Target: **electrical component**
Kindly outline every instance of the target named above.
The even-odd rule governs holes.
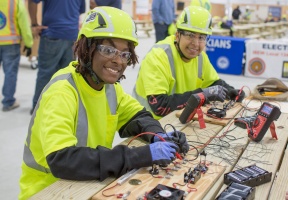
[[[209,109],[208,109],[207,113],[208,115],[206,116],[210,117],[213,116],[218,118],[222,118],[226,116],[226,111],[223,109],[215,108],[211,108]]]
[[[146,196],[147,196],[147,200],[184,200],[184,196],[185,192],[182,190],[174,188],[160,184],[158,184],[155,188],[150,191]]]
[[[218,200],[231,200],[229,199],[238,200],[251,200],[255,198],[255,191],[256,191],[254,187],[251,187],[244,185],[236,183],[232,183],[215,199]]]
[[[124,182],[129,178],[138,172],[138,169],[134,169],[130,171],[123,175],[117,180],[117,184],[120,185],[124,183],[122,182]]]
[[[188,100],[186,105],[184,109],[179,118],[180,122],[183,124],[190,122],[193,118],[196,113],[197,112],[200,128],[204,128],[206,127],[203,116],[203,111],[202,113],[201,107],[205,102],[205,97],[203,93],[200,93],[196,94],[192,94]]]
[[[201,178],[201,174],[200,171],[195,169],[191,170],[191,168],[187,171],[189,172],[185,172],[184,177],[184,182],[186,183],[190,183],[194,184]]]
[[[224,183],[228,185],[229,184],[232,182],[234,182],[242,184],[253,187],[256,186],[266,183],[271,181],[272,173],[273,172],[269,172],[255,165],[253,165],[237,170],[224,174]]]
[[[152,175],[156,175],[159,174],[159,168],[158,170],[157,165],[154,164],[150,170],[149,169],[149,173]]]
[[[267,130],[270,126],[270,131],[272,135],[272,139],[273,138],[277,139],[277,137],[275,129],[275,125],[273,121],[278,119],[281,114],[281,113],[280,109],[276,106],[273,105],[266,102],[264,102],[258,111],[254,116],[250,117],[235,118],[234,121],[234,125],[243,128],[247,128],[249,138],[256,142],[257,142],[261,141],[267,131]]]

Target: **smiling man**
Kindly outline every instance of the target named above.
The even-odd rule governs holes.
[[[204,50],[208,39],[208,35],[212,35],[211,19],[211,15],[209,11],[199,6],[189,6],[184,9],[177,22],[177,31],[175,35],[170,36],[154,45],[142,61],[137,80],[133,92],[134,97],[153,114],[154,118],[159,119],[164,116],[175,110],[182,109],[191,95],[203,91],[205,95],[205,89],[218,92],[213,98],[216,100],[224,100],[218,97],[223,94],[223,90],[227,91],[226,96],[227,99],[235,99],[239,92],[224,81],[220,79],[217,73],[211,64],[207,55]],[[237,101],[242,101],[245,95],[243,91]],[[213,87],[215,86],[222,86],[220,87]]]

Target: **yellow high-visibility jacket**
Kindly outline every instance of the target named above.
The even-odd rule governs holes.
[[[30,25],[27,11],[24,3],[23,0],[2,0],[0,3],[0,45],[3,45],[18,44],[23,40],[25,46],[31,48],[33,44],[33,38]]]

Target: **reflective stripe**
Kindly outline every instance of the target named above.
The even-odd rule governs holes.
[[[175,80],[176,82],[176,78],[175,78],[176,76],[174,64],[173,53],[172,55],[172,50],[169,44],[157,44],[152,48],[156,47],[154,48],[161,48],[166,52],[169,62],[170,68],[172,75],[172,76]],[[176,85],[177,84],[174,84],[171,94],[174,94],[175,93]]]
[[[21,38],[21,36],[17,36],[15,35],[13,36],[0,36],[0,41],[7,41],[16,40],[20,40]]]
[[[116,114],[117,104],[117,100],[115,88],[113,84],[107,84],[105,85],[106,91],[105,90],[106,94],[106,97],[108,101],[109,106],[111,114],[114,115]]]
[[[13,3],[16,1],[10,1],[10,5],[8,6],[10,6],[9,13],[10,17],[9,18],[10,24],[9,22],[10,27],[11,35],[16,35],[16,26],[15,22],[16,16],[15,16],[17,12],[16,11],[16,5]]]
[[[6,14],[10,15],[6,17],[7,20],[6,25],[9,29],[10,34],[9,35],[5,35],[5,32],[4,35],[0,36],[0,41],[7,41],[20,40],[21,38],[22,37],[18,34],[17,33],[17,26],[16,22],[17,8],[16,1],[9,1],[9,5],[5,5],[10,9],[8,9],[8,13]]]
[[[202,76],[203,64],[203,57],[201,53],[200,54],[198,57],[198,78],[202,80],[203,80]]]
[[[73,86],[76,91],[78,95],[79,100],[78,111],[78,118],[76,134],[77,141],[78,141],[76,145],[78,147],[83,147],[87,146],[88,130],[88,125],[87,114],[81,99],[77,88],[72,76],[72,74],[68,73],[70,74],[63,74],[58,76],[53,79],[46,85],[41,94],[38,101],[34,111],[29,125],[27,139],[26,138],[26,143],[24,146],[24,151],[23,160],[25,164],[29,167],[39,171],[41,171],[45,173],[51,173],[50,169],[40,165],[37,163],[30,149],[31,137],[31,129],[34,123],[35,115],[39,107],[39,103],[42,98],[42,94],[54,83],[60,80],[66,80]],[[111,114],[116,114],[117,102],[117,100],[115,88],[113,84],[106,84],[105,86],[106,90],[105,91],[109,106]]]

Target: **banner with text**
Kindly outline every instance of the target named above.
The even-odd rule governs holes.
[[[246,42],[246,57],[245,76],[256,77],[270,78],[272,77],[277,78],[283,80],[288,80],[288,42],[278,41],[250,40]]]
[[[241,75],[243,71],[243,55],[245,51],[245,38],[226,37],[222,36],[217,36],[211,35],[213,36],[210,36],[207,42],[206,48],[206,52],[209,58],[211,63],[214,67],[217,72],[222,73],[228,74]]]

